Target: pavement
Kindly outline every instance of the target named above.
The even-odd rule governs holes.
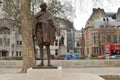
[[[93,67],[89,68],[91,67],[88,67],[84,68],[63,68],[62,71],[62,78],[63,76],[62,80],[105,80],[100,77],[98,76],[101,75],[120,75],[120,67]],[[27,74],[23,73],[25,74],[21,73],[17,73],[20,72],[21,69],[19,68],[0,68],[0,80],[27,80],[26,78]]]

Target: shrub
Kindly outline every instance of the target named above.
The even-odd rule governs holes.
[[[14,56],[10,58],[13,60],[22,60],[22,56]]]

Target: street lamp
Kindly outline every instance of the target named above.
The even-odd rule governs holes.
[[[0,0],[0,5],[2,3]]]
[[[0,3],[0,7],[2,3],[2,2],[1,0]]]

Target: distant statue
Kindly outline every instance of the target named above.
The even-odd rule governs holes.
[[[55,34],[56,30],[54,21],[53,17],[50,12],[49,12],[46,10],[47,6],[47,4],[43,2],[43,4],[42,2],[40,6],[41,10],[41,11],[36,14],[35,18],[36,20],[35,24],[36,24],[35,30],[35,34],[37,39],[40,50],[40,55],[41,61],[40,65],[37,66],[44,66],[44,62],[43,59],[44,61],[43,57],[44,55],[43,50],[43,46],[46,46],[47,52],[48,62],[47,66],[52,66],[50,60],[50,47],[49,49],[50,45],[53,45],[55,40]]]
[[[64,38],[62,34],[61,41],[61,45],[64,45]]]

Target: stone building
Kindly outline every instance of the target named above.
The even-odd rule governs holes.
[[[0,22],[1,20],[0,31],[0,53],[1,57],[16,56],[21,56],[22,51],[21,53],[22,50],[21,45],[22,47],[22,42],[21,35],[20,35],[18,27],[14,26],[13,26],[12,22],[10,22],[7,20],[1,19]]]
[[[75,33],[75,49],[78,51],[76,52],[82,53],[82,34],[81,30],[76,30]]]
[[[97,55],[104,54],[104,45],[105,43],[120,44],[120,7],[117,12],[117,13],[108,12],[110,13],[104,12],[104,9],[99,9],[101,8],[95,9],[94,7],[93,12],[88,20],[84,29],[84,34],[85,44],[84,44],[85,46],[84,47],[85,55],[89,56],[93,55]]]
[[[59,46],[57,47],[60,48],[58,47],[62,45],[61,44],[60,40],[63,35],[64,39],[64,46],[65,46],[67,50],[66,50],[64,54],[63,52],[62,55],[68,54],[66,53],[72,50],[73,50],[74,46],[74,39],[75,41],[74,34],[75,30],[73,26],[73,23],[68,20],[60,19],[61,18],[56,18],[57,25],[58,25],[57,29],[56,38],[58,42]],[[59,50],[57,49],[56,49],[57,52]],[[58,53],[58,55],[61,54],[61,53]],[[56,52],[55,51],[55,53],[56,53]]]
[[[9,0],[1,0],[0,9],[0,57],[7,57],[11,56],[9,57],[14,56],[21,56],[22,54],[21,50],[22,52],[21,44],[22,46],[22,41],[19,29],[16,25],[14,21],[10,19],[12,18],[8,15],[7,14],[6,12],[1,9],[5,8],[4,9],[10,4],[7,4],[7,1]]]

